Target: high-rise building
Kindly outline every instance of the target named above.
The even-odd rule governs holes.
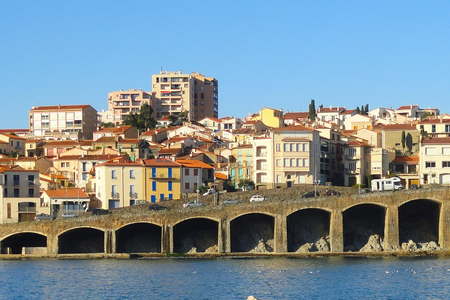
[[[217,118],[218,114],[218,81],[212,77],[207,77],[198,73],[184,74],[181,72],[174,72],[163,71],[152,76],[152,90],[156,99],[157,111],[156,116],[158,119],[171,114],[187,111],[189,120],[193,121],[197,121],[207,117],[213,117]]]
[[[91,105],[57,105],[53,106],[42,106],[32,107],[29,113],[29,126],[31,134],[37,137],[60,139],[71,139],[75,140],[80,139],[92,139],[93,133],[97,127],[97,112]]]
[[[114,117],[112,123],[120,123],[124,121],[125,116],[131,113],[135,113],[139,111],[142,104],[146,103],[151,105],[155,111],[155,105],[152,100],[153,100],[152,93],[141,90],[131,89],[127,90],[115,91],[108,93],[108,112]]]

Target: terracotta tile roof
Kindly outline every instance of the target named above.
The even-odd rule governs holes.
[[[105,136],[101,137],[94,141],[96,143],[115,143],[116,141],[115,137],[113,136]]]
[[[185,159],[176,160],[176,162],[180,164],[184,167],[194,168],[213,169],[214,169],[212,166],[203,162],[198,160],[186,159]]]
[[[31,131],[28,129],[0,129],[0,133],[28,133]]]
[[[418,108],[418,105],[407,105],[405,106],[401,106],[398,108],[396,109],[399,110],[405,110],[407,109]]]
[[[355,110],[346,110],[341,113],[343,114],[352,114],[357,111]]]
[[[89,161],[87,160],[102,161],[102,160],[107,161],[116,158],[123,157],[121,156],[109,154],[104,154],[106,155],[71,155],[65,156],[58,158],[54,159],[57,160],[63,161],[70,160],[76,160]]]
[[[290,119],[294,120],[299,119],[305,119],[309,117],[309,113],[307,112],[291,112],[289,113],[285,113],[283,117],[285,119]]]
[[[181,165],[173,161],[165,159],[147,159],[149,160],[144,160],[144,164],[145,166],[156,167],[181,167]]]
[[[428,119],[422,120],[422,121],[418,123],[421,124],[435,124],[446,123],[450,123],[450,119],[443,119],[437,118],[435,119]]]
[[[75,146],[81,144],[77,141],[69,140],[66,140],[62,141],[49,141],[45,143],[44,148],[51,147],[62,147]]]
[[[419,161],[419,157],[417,156],[398,156],[392,161],[395,163],[418,163]]]
[[[92,108],[92,106],[90,105],[54,105],[52,106],[40,106],[32,107],[31,111],[39,111],[58,110],[67,110],[78,109],[82,109],[90,107]]]
[[[43,192],[48,195],[50,198],[69,199],[89,199],[89,195],[83,190],[79,188],[64,188],[66,189],[47,190]]]
[[[139,140],[137,139],[119,139],[119,144],[138,144],[139,142]]]
[[[413,124],[390,124],[386,125],[380,125],[375,127],[378,128],[381,130],[389,131],[390,130],[394,131],[397,130],[416,130],[416,126]]]
[[[432,137],[428,138],[424,138],[422,141],[422,144],[450,144],[450,137]]]
[[[16,165],[11,165],[13,166],[0,166],[0,173],[11,172],[39,172],[36,170],[25,169],[21,167]]]
[[[122,126],[118,127],[115,127],[103,128],[100,130],[93,132],[96,133],[115,133],[117,134],[124,133],[131,128],[133,127],[131,126]]]
[[[176,154],[181,153],[182,148],[164,148],[159,151],[159,154]]]
[[[228,180],[228,176],[222,173],[215,173],[215,175],[216,179],[223,180]]]
[[[143,165],[142,161],[138,161],[134,162],[125,157],[121,157],[119,158],[113,159],[100,164],[97,164],[96,167],[107,166],[143,166]]]

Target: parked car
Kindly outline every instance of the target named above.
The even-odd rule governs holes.
[[[319,197],[320,195],[321,194],[317,191],[318,192],[311,191],[310,192],[306,192],[300,197],[303,198],[308,198]]]
[[[325,196],[339,196],[342,194],[338,191],[330,189],[326,189],[325,192]]]
[[[211,195],[216,193],[216,190],[213,188],[211,188],[207,190],[203,195],[204,196]]]
[[[35,217],[35,221],[51,220],[53,220],[53,217],[52,216],[47,214],[41,213],[42,214],[37,214]]]
[[[191,201],[193,202],[188,202],[183,204],[183,208],[194,208],[203,206],[204,204],[199,202],[195,202]]]
[[[168,207],[157,204],[150,204],[149,206],[149,210],[156,211],[160,211],[169,209],[168,208]]]
[[[95,215],[106,215],[110,214],[110,211],[105,209],[96,208],[92,210],[92,214]]]
[[[258,194],[251,196],[252,197],[248,200],[251,202],[261,202],[266,200],[265,197],[259,194]]]
[[[358,193],[361,194],[366,194],[371,192],[370,189],[366,188],[360,188]]]
[[[239,203],[239,201],[237,200],[224,200],[222,203],[225,205],[233,205]]]

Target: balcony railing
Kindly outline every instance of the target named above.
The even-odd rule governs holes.
[[[120,194],[118,193],[111,193],[111,198],[114,199],[120,199]]]
[[[138,198],[138,194],[136,193],[130,193],[129,195],[131,199],[137,199]]]

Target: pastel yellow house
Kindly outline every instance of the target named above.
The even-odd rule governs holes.
[[[147,198],[153,203],[168,200],[179,200],[181,197],[181,165],[173,161],[162,159],[150,159],[144,160],[146,188],[147,192]]]
[[[146,200],[145,177],[144,167],[143,163],[133,162],[123,158],[119,158],[95,165],[95,190],[96,196],[101,202],[101,206],[103,209],[107,209],[131,206],[132,205],[138,204]]]
[[[260,120],[265,125],[272,128],[278,128],[283,127],[284,122],[283,119],[283,111],[271,108],[266,107],[262,109],[261,108],[260,112],[252,117],[252,120],[256,121]]]

